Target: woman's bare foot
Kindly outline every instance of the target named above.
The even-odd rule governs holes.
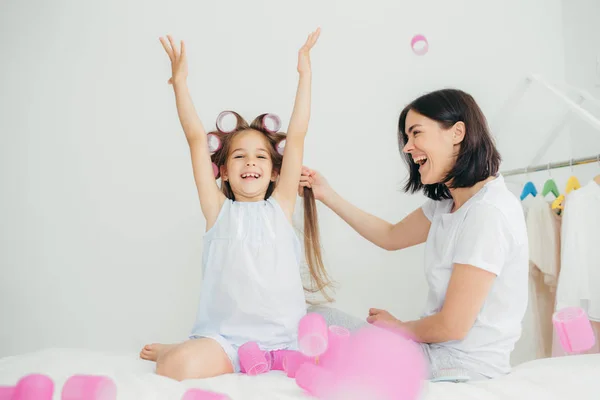
[[[143,359],[156,362],[158,358],[162,357],[168,350],[175,346],[175,344],[166,344],[155,343],[144,346],[140,353],[140,357]]]

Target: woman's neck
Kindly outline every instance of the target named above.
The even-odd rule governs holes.
[[[486,179],[479,182],[472,186],[467,188],[463,188],[449,189],[453,200],[453,205],[452,212],[456,211],[480,190],[482,189],[485,184],[496,178],[495,176],[491,176]]]

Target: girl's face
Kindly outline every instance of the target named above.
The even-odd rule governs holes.
[[[422,184],[433,184],[440,183],[453,167],[455,163],[460,144],[464,136],[464,123],[459,122],[449,129],[445,129],[436,121],[426,117],[410,109],[406,116],[405,131],[408,139],[403,149],[403,152],[410,154],[414,162],[420,165],[419,170]]]
[[[271,145],[265,136],[256,130],[249,129],[236,135],[231,142],[229,152],[226,163],[222,168],[221,174],[224,181],[228,181],[235,196],[236,201],[255,201],[264,200],[270,182],[276,180],[277,174],[273,169],[273,165],[270,150]]]

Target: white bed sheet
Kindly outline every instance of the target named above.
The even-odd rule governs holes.
[[[235,374],[202,380],[191,380],[180,383],[154,374],[154,363],[141,360],[134,354],[112,354],[73,349],[49,349],[43,351],[0,359],[0,385],[13,385],[23,376],[30,373],[42,373],[51,377],[55,384],[55,399],[60,399],[60,389],[68,377],[74,374],[100,374],[110,376],[117,384],[118,400],[180,400],[187,388],[202,388],[228,394],[232,400],[294,400],[309,399],[293,380],[278,371],[255,377]],[[518,366],[508,376],[488,381],[459,384],[449,383],[425,383],[422,400],[519,400],[600,399],[600,354],[593,354],[532,361]]]

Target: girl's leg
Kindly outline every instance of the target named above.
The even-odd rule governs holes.
[[[222,347],[216,340],[208,338],[200,338],[198,339],[192,339],[177,345],[162,345],[170,347],[163,347],[157,352],[156,367],[156,373],[160,375],[180,381],[188,379],[198,379],[211,377],[234,372],[232,362]]]
[[[178,345],[175,344],[166,344],[155,343],[149,344],[144,346],[140,353],[140,358],[151,361],[157,361],[158,357],[163,355],[169,350]]]

